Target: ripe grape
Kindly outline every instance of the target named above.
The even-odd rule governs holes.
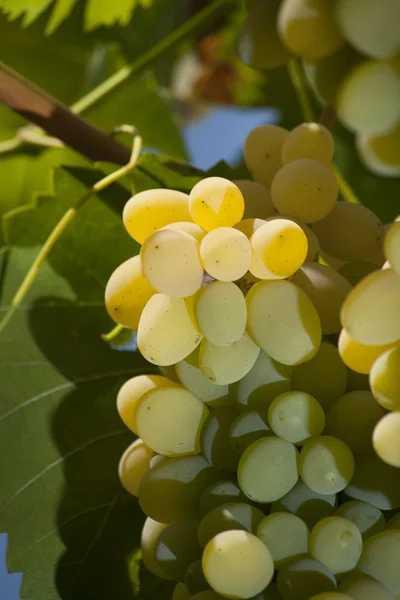
[[[323,494],[330,494],[340,492],[351,482],[354,472],[354,457],[349,447],[341,440],[336,437],[325,435],[310,439],[305,444],[300,452],[299,467],[300,477],[307,486],[314,491]]]
[[[153,452],[139,437],[126,450],[121,457],[118,468],[119,477],[122,485],[128,492],[134,496],[138,496],[138,489],[144,474],[150,470],[150,462]]]
[[[263,125],[252,130],[247,137],[244,146],[244,159],[247,167],[256,181],[262,184],[269,190],[273,179],[275,175],[282,166],[282,162],[281,153],[284,140],[288,134],[287,130],[274,125]]]
[[[324,565],[318,561],[308,556],[302,556],[291,561],[287,564],[278,572],[277,581],[278,590],[283,600],[309,600],[313,595],[324,592],[335,590],[336,586],[336,579],[332,572]]]
[[[189,200],[189,211],[194,222],[207,232],[220,227],[231,227],[242,218],[244,210],[244,201],[243,196],[239,189],[235,184],[228,180],[220,177],[209,177],[202,180],[194,186],[190,193]]]
[[[257,528],[257,535],[268,548],[273,559],[275,568],[280,569],[288,562],[297,557],[308,553],[308,548],[309,530],[305,522],[298,517],[288,512],[275,512],[262,519]]]
[[[320,435],[323,431],[325,426],[325,415],[321,406],[313,396],[304,392],[296,391],[291,391],[279,395],[274,399],[269,408],[268,413],[268,421],[273,433],[283,439],[298,445],[301,445],[310,438]]]
[[[400,467],[400,412],[392,412],[382,417],[375,427],[372,438],[373,446],[376,452],[381,459],[393,467]]]
[[[360,560],[357,566],[357,570],[369,575],[379,582],[390,592],[394,595],[400,593],[400,574],[398,558],[400,555],[400,530],[387,530],[377,534],[369,539],[365,544]]]
[[[241,179],[243,180],[234,180],[233,182],[240,190],[244,198],[245,206],[243,217],[243,219],[254,218],[265,219],[273,215],[275,211],[268,189],[261,184],[255,181]]]
[[[323,125],[316,123],[303,123],[292,130],[285,138],[282,149],[282,160],[285,165],[296,160],[307,158],[316,160],[329,166],[332,161],[334,152],[334,142],[333,137],[329,130]]]
[[[271,504],[271,513],[284,511],[293,513],[304,521],[310,529],[320,520],[328,516],[333,515],[337,504],[337,494],[321,494],[314,491],[304,484],[300,479],[293,488],[284,496]]]
[[[199,358],[199,366],[202,372],[210,381],[219,385],[231,384],[239,380],[247,374],[254,364],[258,356],[260,349],[246,333],[239,340],[226,347],[218,346],[210,342],[206,339],[203,339],[200,345]]]
[[[216,279],[226,282],[230,282],[240,279],[249,269],[252,254],[250,243],[245,234],[235,228],[227,227],[220,227],[208,233],[203,239],[200,246],[200,256],[202,264],[207,273]]]
[[[363,544],[361,533],[357,526],[351,521],[339,516],[332,516],[321,520],[311,530],[309,542],[309,552],[312,557],[326,566],[330,571],[336,575],[345,573],[355,568],[361,555]]]
[[[361,533],[364,540],[385,528],[385,518],[381,510],[365,502],[355,500],[351,501],[345,502],[338,507],[335,514],[351,521],[357,526]]]
[[[362,573],[356,571],[348,576],[339,586],[339,590],[351,595],[350,597],[354,600],[393,600],[393,595],[376,580]]]
[[[370,386],[376,400],[387,410],[400,410],[400,383],[399,379],[400,357],[400,348],[391,348],[382,353],[373,364],[370,374]]]
[[[263,519],[265,515],[260,509],[255,507],[250,504],[241,502],[236,503],[226,503],[219,506],[208,512],[200,522],[197,531],[197,535],[200,545],[204,548],[210,540],[223,531],[236,530],[243,530],[255,534],[260,523]]]

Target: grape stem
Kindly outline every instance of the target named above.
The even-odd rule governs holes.
[[[124,166],[100,180],[78,201],[74,207],[68,209],[53,229],[43,245],[10,303],[9,307],[0,323],[0,332],[2,332],[20,305],[34,281],[43,263],[46,259],[56,243],[78,212],[85,204],[87,200],[97,193],[101,192],[110,185],[131,172],[134,168],[139,158],[142,146],[142,138],[136,135],[133,140],[131,156],[129,162]]]

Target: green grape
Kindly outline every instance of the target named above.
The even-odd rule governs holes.
[[[265,219],[272,216],[275,211],[268,189],[261,184],[255,181],[242,179],[240,180],[233,180],[233,182],[240,190],[244,198],[245,208],[243,218],[244,219],[234,226],[236,227],[244,220],[250,218]]]
[[[304,556],[295,559],[287,564],[278,572],[277,581],[278,590],[283,600],[309,600],[313,595],[324,592],[335,590],[336,586],[336,581],[334,576],[330,570],[321,563],[308,556]]]
[[[371,392],[364,390],[355,391],[349,392],[338,398],[331,404],[326,415],[326,433],[339,438],[347,444],[354,454],[366,453],[372,451],[372,435],[374,428],[378,422],[384,415],[384,411],[375,400]]]
[[[351,481],[354,473],[354,457],[349,447],[341,440],[331,436],[324,435],[308,440],[300,452],[299,469],[300,475],[304,483],[313,490],[322,494],[329,494],[336,493],[343,490]]]
[[[140,244],[144,242],[150,234],[167,225],[179,221],[192,221],[189,211],[189,199],[188,195],[175,190],[163,189],[151,189],[135,194],[126,204],[123,211],[123,221],[126,229],[130,236]]]
[[[138,326],[141,314],[145,306],[148,301],[156,291],[143,274],[140,258],[139,256],[134,256],[123,263],[113,272],[107,284],[105,292],[105,303],[109,316],[117,323],[126,327],[136,330]]]
[[[131,494],[134,496],[138,496],[138,489],[141,481],[146,472],[150,471],[150,462],[153,452],[139,437],[126,450],[121,457],[118,468],[119,478],[123,487]]]
[[[182,520],[169,524],[160,534],[157,540],[155,550],[155,558],[161,569],[173,579],[180,581],[184,580],[185,573],[189,565],[195,560],[201,556],[201,550],[196,535],[198,524],[196,520]]]
[[[387,133],[375,135],[359,135],[356,139],[356,146],[362,161],[367,168],[378,175],[388,177],[398,176],[400,172],[400,159],[399,155],[400,133],[400,123]]]
[[[246,333],[239,340],[228,347],[217,346],[204,338],[200,346],[199,357],[199,365],[202,372],[209,380],[219,385],[229,384],[239,380],[247,374],[254,364],[258,356],[260,349]]]
[[[176,298],[188,297],[196,293],[202,285],[203,271],[199,257],[199,246],[197,241],[190,235],[181,231],[175,231],[168,229],[164,229],[151,234],[143,243],[140,254],[144,275],[153,287],[160,293]]]
[[[372,577],[384,586],[390,592],[394,595],[400,593],[400,571],[399,567],[400,545],[400,530],[385,530],[370,538],[366,542],[359,562],[357,566],[357,570]]]
[[[233,387],[237,403],[240,410],[252,409],[267,410],[273,399],[279,394],[287,391],[291,389],[292,366],[281,364],[271,358],[266,352],[260,351],[257,359],[251,370],[238,382]]]
[[[284,164],[300,159],[307,158],[314,159],[329,166],[332,161],[334,152],[334,140],[332,135],[328,129],[323,125],[318,123],[302,123],[291,131],[285,139],[282,149],[282,159]]]
[[[199,399],[211,408],[214,408],[231,405],[233,400],[230,395],[229,389],[229,385],[216,385],[203,375],[198,365],[199,348],[196,348],[192,354],[175,365],[177,375],[181,383]]]
[[[306,73],[310,82],[320,99],[328,105],[335,106],[337,93],[342,81],[347,74],[351,70],[365,58],[357,52],[351,46],[346,46],[338,51],[313,63],[308,63],[305,65]]]
[[[203,239],[200,246],[200,256],[203,266],[207,273],[216,279],[226,282],[236,281],[242,277],[249,269],[252,254],[250,243],[245,234],[237,229],[232,227],[218,227],[207,234]]]
[[[227,179],[220,177],[209,177],[202,180],[194,186],[189,195],[189,211],[194,222],[207,232],[220,227],[230,227],[242,219],[244,208],[244,200],[242,194],[237,186]]]
[[[276,397],[270,406],[268,412],[268,421],[271,428],[274,433],[281,438],[290,442],[301,445],[305,443],[309,438],[317,436],[323,432],[325,424],[325,415],[322,407],[314,397],[304,392],[298,391],[289,391]]]
[[[190,600],[224,600],[223,597],[216,593],[215,591],[211,590],[205,590],[190,597]]]
[[[276,21],[281,0],[263,0],[252,6],[247,20],[242,29],[239,39],[238,50],[240,58],[249,66],[256,69],[270,69],[278,67],[285,64],[289,61],[290,55],[279,37],[276,26]]]
[[[322,342],[317,354],[310,360],[302,364],[297,366],[293,369],[292,382],[293,389],[308,393],[316,399],[325,410],[334,399],[340,396],[345,392],[347,383],[347,370],[341,359],[337,349],[334,345],[327,342]]]
[[[201,559],[197,559],[189,565],[185,573],[184,579],[187,587],[190,591],[191,594],[195,594],[210,589],[210,588],[205,578],[202,568],[202,563]]]
[[[235,472],[237,467],[239,458],[231,446],[229,436],[230,427],[237,415],[236,411],[230,408],[216,408],[210,412],[203,426],[200,437],[200,444],[202,453],[206,460],[215,468],[224,471]]]
[[[204,548],[210,540],[223,531],[236,530],[244,530],[249,532],[255,534],[260,523],[265,515],[261,510],[249,504],[248,503],[229,503],[218,506],[208,513],[204,517],[199,524],[197,534],[200,545]]]
[[[369,381],[375,399],[387,410],[400,410],[400,383],[399,379],[400,357],[400,348],[390,348],[380,355],[374,363],[371,369]]]
[[[264,544],[254,535],[246,531],[233,530],[222,532],[209,541],[203,553],[202,563],[205,576],[208,582],[213,589],[225,597],[235,599],[248,599],[263,591],[269,585],[274,573],[274,567],[270,552]]]
[[[373,453],[369,454],[359,455],[355,457],[355,471],[351,483],[346,487],[345,492],[347,496],[354,499],[364,501],[381,510],[390,510],[400,508],[400,471],[384,462],[377,456]]]
[[[137,341],[140,352],[149,362],[162,366],[168,366],[176,363],[185,358],[196,348],[202,339],[202,335],[195,322],[193,314],[193,299],[171,298],[162,294],[155,294],[147,303],[142,313],[139,324],[137,336]],[[179,335],[175,334],[179,330]]]
[[[246,411],[240,414],[231,425],[229,434],[232,447],[237,454],[241,455],[248,446],[256,440],[271,434],[267,420],[267,415],[266,411],[256,410]]]
[[[186,584],[182,582],[178,582],[173,591],[172,600],[189,600],[191,599],[191,595],[189,590]]]
[[[276,583],[270,583],[264,591],[257,595],[252,598],[252,600],[282,600],[277,588]]]
[[[340,516],[354,523],[360,531],[364,540],[385,528],[385,518],[382,512],[377,508],[365,502],[353,500],[344,503],[337,508],[335,515]]]
[[[336,23],[333,3],[329,0],[283,0],[278,17],[278,31],[286,46],[292,53],[312,62],[330,55],[344,45],[344,40]]]
[[[147,570],[159,577],[165,579],[171,579],[168,575],[163,572],[155,556],[155,550],[158,539],[160,535],[168,526],[167,524],[157,522],[148,516],[144,522],[141,533],[141,558]]]
[[[400,467],[400,412],[392,412],[385,415],[377,424],[373,432],[373,447],[380,458],[388,464],[394,467]]]
[[[349,282],[353,287],[358,283],[365,277],[369,274],[377,270],[377,265],[370,262],[360,261],[353,261],[347,263],[338,269],[339,273],[345,277]]]
[[[362,344],[375,346],[393,343],[400,340],[400,315],[398,299],[400,295],[400,278],[392,269],[384,269],[370,274],[355,287],[344,302],[341,313],[342,324],[351,338]]]
[[[305,261],[308,251],[308,246],[307,237],[301,227],[294,222],[287,219],[280,218],[270,220],[256,230],[250,240],[252,251],[252,259],[249,268],[250,272],[259,279],[279,279],[288,277],[294,274]]]
[[[360,134],[372,135],[390,132],[398,123],[400,119],[400,76],[395,66],[386,61],[365,60],[349,72],[343,80],[338,90],[336,105],[338,115],[342,122],[350,129]]]
[[[162,387],[177,386],[174,382],[163,376],[157,375],[139,375],[127,380],[119,390],[117,398],[117,409],[120,417],[124,423],[133,433],[137,434],[136,411],[138,403],[140,400],[148,391]]]
[[[312,226],[317,236],[321,247],[324,251],[336,258],[347,261],[367,260],[379,252],[381,248],[384,234],[384,228],[377,216],[364,206],[345,202],[338,202],[327,217]],[[357,228],[357,236],[353,233]]]
[[[178,222],[175,222],[167,225],[160,230],[164,230],[166,229],[171,230],[188,234],[195,238],[195,239],[199,244],[205,235],[205,232],[196,224],[192,222],[188,221],[182,221]]]
[[[369,385],[368,376],[363,374],[358,373],[348,368],[347,386],[346,391],[368,390],[370,389]]]
[[[340,592],[323,592],[323,593],[315,595],[310,598],[310,600],[353,600],[353,599],[346,595]]]
[[[254,232],[260,227],[266,223],[267,221],[263,219],[259,218],[244,218],[235,225],[234,227],[246,235],[247,238],[250,239]]]
[[[317,311],[321,322],[322,332],[324,334],[338,333],[341,329],[340,318],[340,312],[342,305],[352,288],[350,283],[339,273],[331,267],[316,263],[306,263],[293,275],[292,282],[302,289],[310,299],[314,305]]]
[[[247,311],[245,300],[241,291],[234,283],[230,282],[215,281],[203,287],[197,295],[195,303],[195,317],[200,329],[205,337],[211,342],[220,346],[228,346],[237,341],[243,336],[246,327]]]
[[[249,499],[261,503],[272,502],[281,498],[295,485],[298,479],[298,452],[293,444],[274,436],[261,438],[254,442],[245,450],[240,459],[237,476],[240,488]]]
[[[290,282],[284,281],[263,281],[256,284],[249,291],[246,298],[248,313],[247,330],[257,345],[272,358],[283,364],[292,365],[300,364],[312,358],[317,352],[321,342],[321,326],[317,312],[312,303],[304,292],[297,286]]]
[[[286,512],[276,512],[264,517],[259,524],[257,530],[257,535],[268,548],[273,559],[275,568],[280,569],[287,563],[295,558],[308,553],[308,546],[309,530],[305,522],[293,514]]]
[[[201,455],[167,458],[149,471],[142,479],[139,490],[139,503],[144,513],[154,519],[164,523],[171,523],[176,520],[196,518],[197,514],[197,504],[199,495],[212,483],[218,480],[219,475]]]
[[[349,368],[358,373],[366,375],[369,374],[374,364],[379,357],[388,350],[394,347],[394,344],[376,345],[369,345],[361,344],[351,338],[346,330],[342,328],[338,341],[338,349],[341,359]],[[368,382],[365,389],[369,389]]]
[[[298,219],[307,224],[316,222],[327,217],[334,207],[338,196],[338,185],[335,175],[327,165],[310,158],[304,158],[295,160],[283,166],[277,173],[272,182],[271,189],[271,197],[275,207],[281,214]]]
[[[220,480],[211,484],[202,494],[199,501],[199,507],[200,515],[203,517],[212,510],[224,504],[228,503],[249,502],[245,495],[244,495],[235,481],[227,480]]]
[[[263,125],[256,128],[250,132],[245,141],[244,150],[244,160],[247,167],[256,181],[262,184],[269,190],[273,179],[275,175],[282,166],[281,152],[284,140],[288,133],[286,129],[273,125]]]
[[[142,439],[151,449],[160,454],[172,457],[187,454],[195,454],[200,452],[200,433],[209,413],[207,407],[190,392],[181,386],[177,387],[160,387],[149,391],[140,399],[136,411],[136,420],[138,433]],[[164,427],[167,422],[169,427]]]
[[[310,529],[320,520],[326,517],[333,515],[337,502],[337,498],[336,494],[320,494],[309,489],[300,479],[293,488],[283,497],[271,505],[271,513],[286,511],[293,513],[305,522]]]
[[[339,586],[339,590],[350,595],[351,600],[394,600],[392,594],[376,580],[362,573],[354,572],[346,578]]]
[[[390,58],[400,53],[400,32],[397,26],[400,18],[400,6],[396,0],[338,0],[336,11],[337,18],[342,34],[350,44],[366,55],[375,58]]]
[[[351,521],[339,516],[331,516],[320,521],[315,525],[311,531],[309,541],[309,551],[311,556],[326,566],[330,571],[336,575],[348,572],[355,568],[361,555],[363,545],[361,533],[357,526]]]

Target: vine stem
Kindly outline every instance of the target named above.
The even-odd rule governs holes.
[[[293,59],[289,62],[288,69],[289,73],[305,122],[315,122],[316,118],[309,96],[303,68],[300,65],[297,59]],[[356,204],[360,204],[360,200],[337,166],[333,163],[331,167],[336,177],[340,191],[345,201]],[[321,116],[320,122],[325,125],[328,129],[332,129],[336,119],[336,113],[333,107],[329,106],[325,106]]]
[[[169,35],[130,64],[123,67],[117,72],[96,87],[70,107],[75,114],[81,114],[94,106],[100,101],[104,100],[110,93],[115,91],[121,87],[127,80],[142,73],[154,63],[168,52],[173,50],[186,39],[193,35],[221,13],[226,10],[227,5],[236,3],[236,0],[215,0],[178,28]]]
[[[129,162],[124,166],[98,181],[77,203],[74,207],[68,209],[53,229],[43,245],[14,296],[6,313],[0,324],[0,332],[2,332],[22,302],[35,279],[43,263],[46,259],[56,243],[78,212],[90,197],[102,191],[110,185],[131,172],[135,166],[139,157],[142,145],[142,140],[140,136],[135,136],[133,142],[131,156]]]

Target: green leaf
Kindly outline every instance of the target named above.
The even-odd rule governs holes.
[[[94,29],[102,25],[109,26],[118,23],[123,26],[125,26],[130,22],[133,11],[137,4],[150,5],[150,1],[145,2],[136,0],[116,0],[112,2],[108,0],[87,0],[85,15],[85,27],[88,31]]]

